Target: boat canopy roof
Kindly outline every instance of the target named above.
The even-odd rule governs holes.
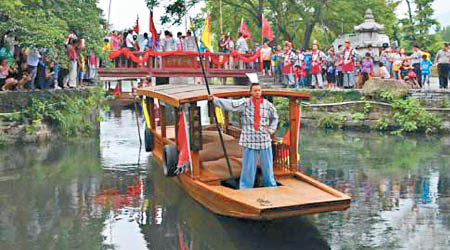
[[[208,96],[206,85],[187,85],[164,85],[149,87],[138,88],[137,95],[142,96],[147,96],[152,98],[156,98],[172,106],[177,107],[185,103],[189,103],[198,101],[207,100]],[[245,97],[250,96],[250,91],[248,86],[238,86],[216,85],[210,85],[210,90],[215,96],[223,98],[232,97]],[[309,100],[310,96],[307,92],[291,91],[283,89],[262,88],[262,95],[266,96],[289,97],[305,100]]]

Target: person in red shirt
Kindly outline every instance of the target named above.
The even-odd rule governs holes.
[[[357,56],[357,52],[352,48],[350,46],[350,40],[346,38],[345,43],[345,47],[343,51],[342,52],[342,71],[344,75],[344,88],[354,88],[355,86],[354,74],[355,62],[355,57]]]
[[[321,70],[322,60],[326,57],[325,53],[320,50],[319,48],[320,47],[316,39],[313,43],[312,48],[312,53],[311,51],[312,56],[311,63],[311,83],[313,88],[321,88],[321,90],[324,86]]]
[[[78,55],[76,49],[77,40],[70,38],[69,43],[67,50],[67,54],[69,59],[69,79],[68,83],[69,87],[76,87],[77,79],[77,67]]]

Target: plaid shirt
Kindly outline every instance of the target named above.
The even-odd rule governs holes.
[[[271,146],[271,139],[270,135],[276,131],[278,123],[278,114],[273,104],[264,99],[260,106],[261,121],[260,122],[259,131],[256,131],[254,127],[254,105],[250,98],[244,98],[233,100],[218,98],[214,99],[214,104],[228,111],[233,111],[242,113],[241,117],[242,127],[239,144],[241,146],[253,149],[265,149]],[[269,133],[264,130],[267,128]]]

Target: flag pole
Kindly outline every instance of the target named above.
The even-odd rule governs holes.
[[[111,6],[112,0],[109,1],[108,16],[108,29],[110,24],[110,20]]]
[[[220,3],[220,31],[222,35],[223,32],[223,27],[222,12],[222,0],[220,0],[219,5]]]
[[[263,26],[264,24],[263,19],[264,17],[262,13],[261,14],[261,40],[262,38],[261,42],[261,46],[262,46],[264,41],[263,30]]]

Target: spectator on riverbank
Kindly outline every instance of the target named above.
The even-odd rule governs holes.
[[[448,48],[450,46],[446,43],[444,43],[442,49],[437,52],[439,53],[436,54],[434,63],[438,65],[439,83],[440,88],[448,88],[448,84],[450,57],[450,52]]]
[[[70,38],[69,43],[67,50],[67,55],[69,59],[69,77],[68,86],[72,88],[76,87],[77,81],[77,73],[78,55],[75,46],[77,42],[76,40]]]
[[[35,88],[35,82],[37,71],[37,67],[41,56],[37,48],[32,47],[31,49],[30,47],[27,57],[28,70],[30,74],[30,83],[29,88],[32,90],[36,89]]]
[[[192,33],[188,30],[186,33],[185,44],[186,46],[186,50],[189,51],[196,51],[196,46],[194,38],[191,34]]]
[[[402,64],[399,70],[399,75],[400,79],[405,81],[411,88],[420,88],[420,87],[416,80],[416,75],[414,71],[414,68],[409,64],[409,60],[407,59],[403,59]]]
[[[384,64],[384,63],[380,61],[378,64],[379,66],[379,77],[382,79],[390,79],[390,74],[387,68]]]
[[[238,34],[239,37],[236,43],[236,49],[239,54],[244,54],[248,53],[249,49],[247,41],[243,34],[240,31]],[[245,64],[243,61],[239,60],[239,69],[245,69]]]
[[[166,30],[164,33],[165,37],[162,39],[161,44],[161,50],[164,51],[175,51],[177,48],[176,42],[174,38],[173,37],[171,32]]]
[[[150,44],[150,41],[148,35],[148,33],[144,33],[143,36],[143,40],[142,45],[140,49],[141,52],[143,52],[147,50],[150,46],[149,42]]]
[[[269,47],[267,42],[264,42],[263,46],[260,51],[260,59],[263,63],[263,76],[264,78],[267,73],[270,78],[272,76],[271,59],[271,57],[272,49]]]
[[[410,63],[414,69],[415,72],[417,76],[416,79],[416,80],[419,84],[421,88],[422,86],[422,81],[421,64],[420,64],[422,56],[422,53],[418,46],[419,45],[413,45],[412,49],[413,51],[412,55],[408,58],[410,61]]]
[[[119,50],[120,48],[120,43],[122,39],[118,32],[117,31],[113,31],[111,35],[109,40],[110,40],[112,50],[115,51]]]
[[[9,64],[11,64],[13,60],[13,54],[6,44],[2,41],[0,41],[0,58],[6,58]]]
[[[333,47],[331,47],[328,52],[328,55],[326,59],[326,72],[327,88],[335,89],[337,88],[336,81],[336,76],[337,74],[336,69],[336,65],[339,60],[339,58],[336,54]]]
[[[291,43],[286,41],[285,43],[284,56],[284,60],[283,67],[282,71],[284,76],[284,83],[286,87],[294,87],[295,85],[294,70],[294,64],[296,60],[296,56],[294,52],[292,51],[292,47]]]
[[[372,58],[371,53],[367,52],[364,58],[362,59],[361,64],[361,74],[362,72],[361,88],[363,87],[365,83],[374,72],[374,62]]]
[[[9,77],[11,76],[9,75],[14,73],[14,70],[8,65],[8,61],[6,57],[2,57],[1,59],[0,57],[0,89],[3,91],[9,90],[17,84],[17,80],[13,77]]]
[[[428,58],[426,54],[423,54],[420,63],[421,81],[423,82],[419,85],[421,85],[421,88],[425,88],[425,83],[427,83],[429,90],[430,88],[430,82],[429,77],[430,71],[432,64],[430,60]]]

